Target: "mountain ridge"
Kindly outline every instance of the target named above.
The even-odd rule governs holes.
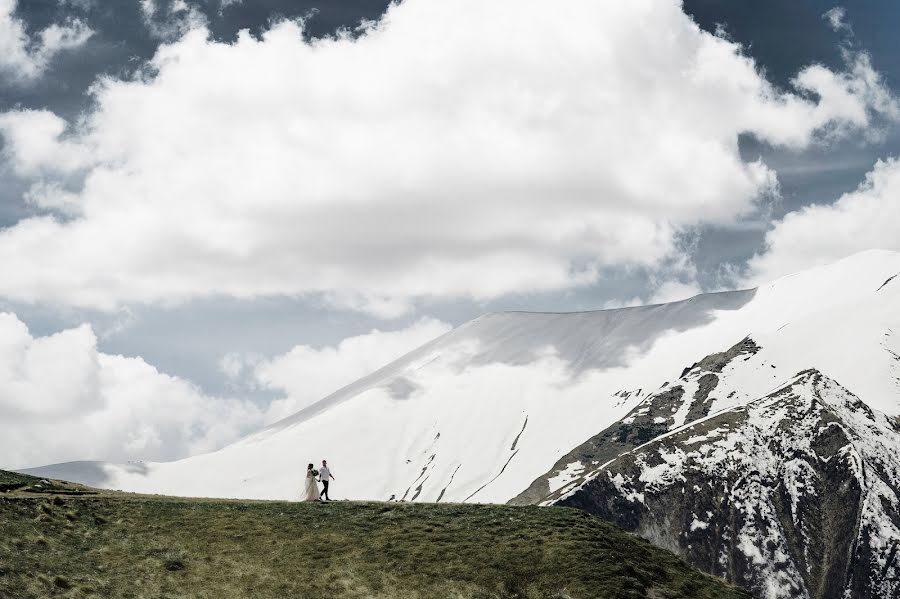
[[[753,290],[701,295],[670,304],[574,313],[491,313],[470,321],[297,414],[217,452],[166,464],[70,464],[31,471],[58,479],[92,475],[96,486],[183,495],[289,499],[300,495],[299,466],[323,456],[336,466],[336,492],[354,497],[413,502],[554,503],[572,505],[611,520],[684,557],[695,566],[745,586],[766,599],[795,597],[884,599],[900,596],[900,586],[883,585],[875,578],[896,577],[894,561],[900,550],[871,531],[900,527],[896,503],[900,448],[900,309],[900,252],[865,252],[833,264],[790,275]],[[891,472],[879,493],[866,486],[845,461],[793,403],[796,419],[768,412],[759,430],[793,439],[793,444],[770,450],[761,431],[734,454],[727,480],[747,481],[754,493],[720,511],[694,513],[666,487],[657,499],[645,490],[633,458],[665,445],[672,455],[689,454],[717,422],[752,430],[745,416],[804,376],[831,381],[828,392],[853,395],[857,412],[878,415],[878,442],[855,451],[862,463],[878,463],[879,472]],[[696,487],[727,497],[715,472],[695,471]],[[787,493],[784,489],[798,480],[784,463],[813,474],[803,482],[817,493]],[[838,522],[842,536],[854,539],[852,552],[829,533],[826,522]],[[771,535],[742,533],[749,512]],[[844,505],[855,506],[860,524],[841,519]],[[821,440],[819,450],[796,453],[810,438]],[[857,420],[843,425],[851,436],[867,428]],[[794,521],[797,504],[814,529]],[[638,497],[655,500],[653,511],[642,510]],[[826,432],[837,426],[840,416],[822,424]],[[667,468],[664,458],[653,463],[661,472]],[[769,456],[758,464],[751,459],[756,454]]]
[[[92,482],[133,490],[212,495],[290,498],[297,487],[283,482],[292,462],[300,463],[323,454],[342,469],[344,484],[360,481],[344,491],[352,496],[379,499],[400,496],[425,465],[431,475],[421,494],[423,500],[435,500],[458,469],[442,500],[463,500],[489,480],[500,475],[477,500],[507,502],[570,450],[627,415],[638,403],[702,357],[721,352],[750,335],[764,348],[765,364],[733,384],[747,400],[808,366],[818,367],[848,382],[855,392],[888,413],[900,413],[896,380],[885,381],[885,373],[899,368],[889,352],[900,353],[898,339],[877,322],[840,332],[852,340],[863,334],[867,353],[876,342],[882,355],[864,359],[844,355],[840,338],[809,344],[803,339],[822,330],[822,322],[847,321],[873,314],[900,328],[889,308],[897,292],[882,284],[900,271],[900,253],[875,251],[855,255],[838,263],[790,275],[754,290],[701,295],[670,304],[576,313],[493,312],[466,323],[290,417],[273,424],[219,451],[172,463],[116,466],[96,462],[103,479]],[[240,460],[226,460],[226,454],[254,453],[262,445],[272,445],[270,453],[259,452],[228,485],[201,478],[193,486],[185,464],[197,463],[196,470],[222,472],[225,463],[238,468]],[[364,446],[366,458],[383,457],[373,478],[353,465]],[[492,442],[482,453],[454,458],[447,453],[464,453],[470,439]],[[405,455],[387,456],[382,444],[388,440],[405,447]],[[505,472],[497,474],[513,453],[508,449],[519,435],[519,452]],[[367,439],[356,449],[343,442],[361,434]],[[383,440],[366,426],[369,422],[383,426]],[[862,306],[849,315],[841,313],[848,303]],[[277,464],[267,472],[260,472],[275,454]],[[428,465],[430,446],[442,449]],[[481,426],[477,419],[491,419],[493,426]],[[400,484],[374,484],[392,478]],[[524,457],[534,466],[519,466]],[[763,377],[760,369],[775,366]],[[809,346],[800,353],[791,348]],[[288,452],[298,457],[285,461]]]
[[[896,561],[900,524],[900,463],[896,456],[900,435],[896,420],[877,412],[818,370],[808,369],[766,397],[710,415],[620,455],[561,492],[550,502],[592,512],[679,554],[697,567],[760,593],[763,598],[800,597],[894,597],[899,590],[900,566]]]

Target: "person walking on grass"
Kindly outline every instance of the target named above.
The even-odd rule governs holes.
[[[331,473],[327,465],[327,461],[323,459],[321,468],[319,471],[319,479],[323,484],[323,489],[321,493],[322,500],[331,501],[328,493],[329,489],[329,482],[335,478]]]

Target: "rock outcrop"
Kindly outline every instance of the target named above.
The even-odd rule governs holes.
[[[605,518],[685,557],[692,565],[748,588],[765,599],[788,597],[881,599],[900,596],[900,504],[900,434],[896,420],[872,409],[839,384],[816,370],[807,370],[765,397],[715,414],[668,432],[583,474],[551,498],[556,504],[576,507]]]

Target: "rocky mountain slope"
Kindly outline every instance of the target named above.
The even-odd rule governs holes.
[[[689,422],[707,417],[715,400],[711,395],[719,385],[723,369],[736,359],[746,361],[760,349],[752,339],[746,338],[726,352],[713,354],[686,369],[679,380],[671,385],[664,383],[663,388],[647,397],[623,418],[578,446],[557,461],[552,470],[546,475],[538,478],[524,491],[509,502],[515,504],[548,503],[584,479],[587,465],[604,464],[618,456]],[[736,389],[728,392],[728,400],[733,399],[740,391]]]
[[[695,566],[743,586],[768,599],[795,597],[826,598],[900,598],[900,420],[896,417],[900,400],[900,354],[896,332],[900,313],[900,287],[891,276],[857,301],[857,308],[811,306],[802,324],[795,321],[772,333],[755,332],[727,350],[707,356],[685,368],[679,378],[650,393],[624,417],[570,451],[511,502],[570,505],[597,514],[679,554]],[[804,361],[815,368],[800,369],[784,380],[784,374]]]
[[[900,503],[900,459],[900,422],[868,407],[856,396],[817,370],[806,370],[767,396],[695,421],[614,458],[553,494],[553,503],[577,507],[599,515],[685,557],[692,564],[758,592],[761,597],[896,597],[900,591]],[[680,383],[687,386],[690,375]]]

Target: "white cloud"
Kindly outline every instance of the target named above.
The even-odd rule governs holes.
[[[92,159],[83,146],[68,139],[66,121],[51,112],[43,110],[17,110],[0,114],[0,133],[6,142],[3,155],[18,175],[25,177],[52,174],[69,174],[87,167],[92,163]]]
[[[851,254],[870,249],[883,249],[900,251],[900,160],[891,159],[884,161],[878,161],[857,190],[844,195],[833,205],[812,205],[790,213],[776,223],[766,237],[765,250],[750,261],[744,283],[751,285],[762,283],[780,276],[818,265],[831,263]]]
[[[82,45],[93,35],[93,31],[83,22],[77,19],[72,19],[63,24],[52,24],[33,36],[29,35],[22,20],[16,17],[17,0],[0,0],[0,75],[6,75],[13,80],[24,81],[32,80],[41,75],[58,52],[75,48]]]
[[[703,292],[696,282],[686,282],[675,280],[670,280],[662,283],[654,292],[648,302],[650,304],[656,304],[673,302],[690,298]]]
[[[402,330],[392,331],[373,330],[367,334],[346,338],[337,345],[317,349],[306,345],[298,345],[285,354],[266,360],[252,359],[253,377],[260,386],[284,392],[285,398],[273,401],[268,410],[267,419],[273,421],[286,417],[383,366],[426,343],[449,331],[451,325],[432,319],[425,318]],[[235,365],[234,355],[223,360],[223,366],[230,372],[239,374],[243,368]]]
[[[251,402],[209,397],[184,380],[161,373],[141,359],[103,354],[97,350],[97,340],[91,328],[85,325],[45,337],[34,337],[14,314],[0,313],[0,467],[18,468],[76,459],[128,460],[133,459],[169,460],[214,450],[265,423],[263,411]]]
[[[696,272],[689,272],[670,265],[660,271],[671,276],[681,275],[682,279],[676,278],[668,278],[660,280],[651,280],[646,294],[629,298],[608,300],[602,305],[603,309],[616,309],[628,307],[668,303],[683,300],[711,290],[704,290],[696,280]],[[732,281],[737,277],[731,277]]]
[[[846,21],[846,11],[844,7],[836,6],[822,14],[823,18],[827,21],[832,30],[836,32],[843,32],[852,33],[852,30],[850,26]]]
[[[192,29],[205,26],[207,22],[205,15],[194,5],[189,3],[185,0],[139,0],[143,21],[151,35],[159,39],[166,40],[177,39]]]
[[[219,365],[221,372],[230,380],[236,380],[241,376],[246,366],[246,360],[240,353],[234,352],[230,352],[221,358]]]
[[[874,129],[880,115],[896,116],[896,105],[864,55],[850,55],[846,73],[814,65],[797,74],[794,94],[773,89],[738,45],[700,30],[674,0],[572,1],[548,9],[540,1],[406,0],[359,36],[306,42],[297,22],[278,22],[259,40],[244,32],[234,44],[214,43],[196,23],[178,42],[162,46],[149,68],[133,81],[103,80],[94,87],[97,110],[63,136],[58,124],[36,133],[34,143],[11,143],[16,168],[49,178],[75,143],[87,169],[83,190],[56,203],[75,219],[32,218],[0,232],[0,261],[13,266],[0,281],[0,294],[20,301],[44,301],[109,309],[131,302],[175,301],[217,294],[239,297],[320,294],[335,304],[394,317],[421,299],[463,297],[488,300],[508,293],[565,289],[594,281],[605,265],[658,267],[679,254],[677,235],[696,224],[732,222],[756,210],[758,199],[775,188],[775,174],[762,163],[742,163],[736,142],[741,133],[797,148],[836,136]],[[42,183],[39,205],[53,207],[52,186]],[[11,113],[7,130],[27,114]],[[147,10],[156,15],[157,3],[147,0]]]
[[[0,467],[18,468],[79,459],[166,461],[215,450],[247,433],[285,417],[448,331],[450,326],[434,319],[423,319],[400,331],[377,331],[346,339],[337,345],[318,349],[301,345],[278,357],[228,355],[223,361],[223,368],[232,379],[248,375],[257,386],[284,394],[266,406],[241,400],[209,396],[187,381],[160,372],[140,358],[105,354],[97,350],[97,336],[88,324],[45,337],[34,337],[14,314],[0,312]]]

